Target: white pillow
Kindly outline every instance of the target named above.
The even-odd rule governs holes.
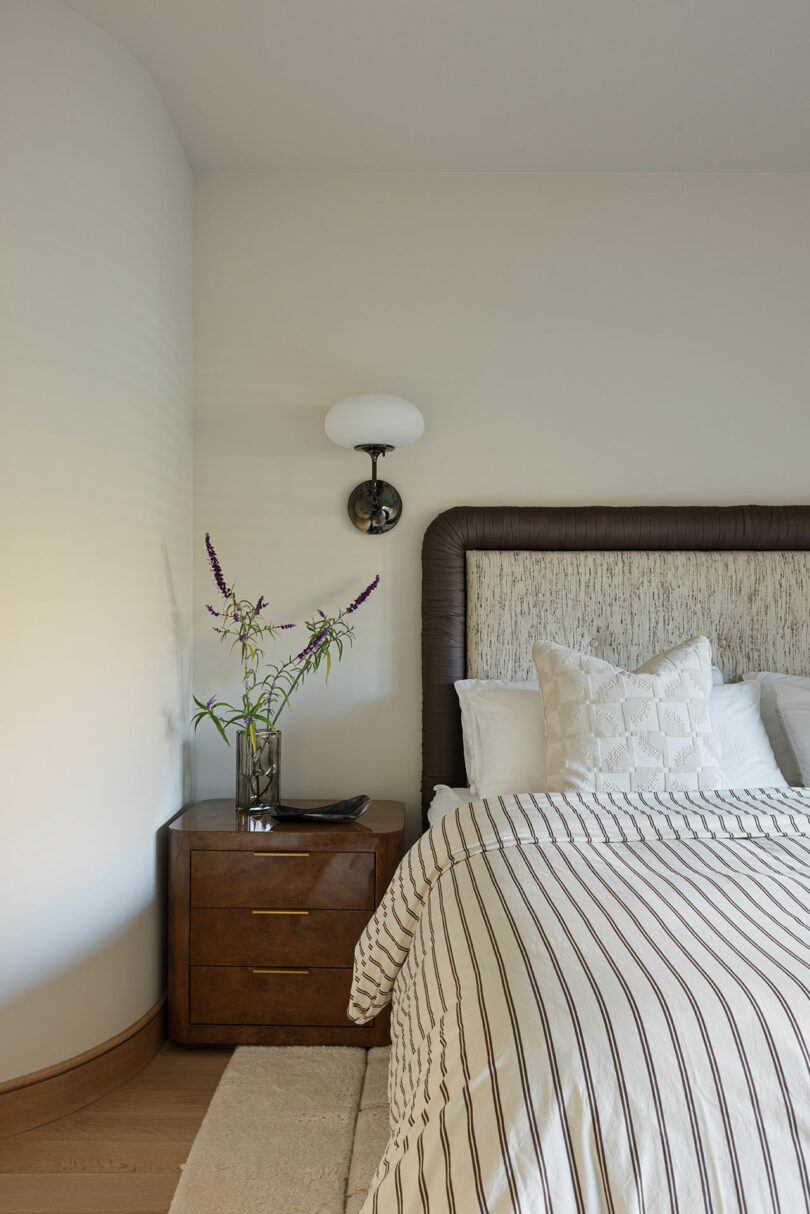
[[[534,643],[533,656],[540,681],[546,728],[546,786],[549,791],[616,792],[718,789],[725,786],[718,739],[713,730],[709,708],[709,694],[712,688],[711,645],[706,637],[695,637],[644,664],[635,672],[624,671],[603,660],[550,642]]]
[[[543,706],[537,686],[531,689],[500,689],[474,694],[470,703],[478,746],[477,793],[480,798],[524,792],[539,792],[545,789],[545,752]]]
[[[776,712],[791,750],[794,763],[799,776],[799,783],[804,786],[810,786],[810,680],[801,680],[797,679],[782,679],[775,685],[776,703]]]
[[[780,684],[794,685],[799,687],[810,688],[810,678],[786,675],[772,672],[743,673],[743,681],[758,681],[761,686],[761,715],[778,765],[789,785],[799,785],[803,783],[796,756],[777,712],[777,689]]]
[[[728,788],[763,788],[786,787],[787,783],[778,766],[760,714],[760,684],[754,681],[740,683],[715,685],[710,693],[709,702],[712,724],[720,743],[722,768]]]
[[[481,752],[482,748],[478,730],[476,706],[481,703],[481,697],[496,692],[508,692],[536,690],[538,685],[535,681],[514,682],[503,680],[488,680],[467,679],[456,681],[454,685],[459,699],[462,726],[464,758],[469,786],[474,795],[480,795],[479,791],[481,780]],[[534,789],[522,788],[516,791],[540,791]],[[492,749],[490,745],[489,752],[491,759]]]
[[[475,754],[474,768],[482,787],[452,789],[444,785],[435,785],[435,795],[427,814],[430,825],[452,810],[476,798],[518,792],[545,791],[544,752],[544,717],[536,683],[511,683],[501,680],[462,680],[456,684],[462,710],[465,750]],[[708,698],[712,724],[721,746],[721,764],[728,788],[784,787],[786,782],[776,762],[760,713],[760,682],[754,681],[725,685],[717,668],[712,666],[712,689]]]
[[[427,816],[429,825],[434,825],[448,813],[466,804],[475,799],[471,793],[471,789],[454,788],[444,785],[435,785],[434,790],[434,797],[428,810]]]

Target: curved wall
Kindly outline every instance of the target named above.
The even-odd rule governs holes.
[[[0,1081],[61,1061],[106,1040],[134,1022],[156,1001],[162,988],[161,826],[182,804],[188,685],[188,628],[191,578],[191,172],[156,88],[127,52],[95,26],[53,0],[6,0],[0,10],[0,538],[2,580],[0,773]]]

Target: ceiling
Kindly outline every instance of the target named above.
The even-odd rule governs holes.
[[[223,171],[790,171],[810,169],[810,2],[806,0],[65,0],[124,44],[149,72],[160,89],[195,169]]]

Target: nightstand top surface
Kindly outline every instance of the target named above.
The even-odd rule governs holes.
[[[372,799],[371,804],[358,819],[348,822],[308,821],[276,821],[266,814],[258,817],[236,810],[234,801],[226,799],[209,799],[192,804],[168,825],[171,830],[181,832],[220,832],[258,835],[289,836],[309,832],[327,835],[355,836],[359,841],[370,836],[398,833],[404,829],[405,806],[403,802]],[[325,798],[307,800],[295,799],[284,800],[292,807],[312,808],[331,803]]]

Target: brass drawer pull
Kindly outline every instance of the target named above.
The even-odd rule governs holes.
[[[270,857],[277,857],[281,858],[290,857],[309,857],[310,853],[304,852],[291,852],[254,851],[253,856]]]
[[[291,968],[261,968],[252,970],[252,974],[288,974],[309,975],[309,969]]]
[[[309,915],[309,910],[279,910],[275,909],[267,910],[255,909],[250,912],[254,915]]]

